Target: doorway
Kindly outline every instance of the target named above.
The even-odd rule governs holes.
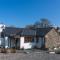
[[[18,38],[16,38],[16,44],[15,42],[16,46],[16,49],[20,49],[20,39]]]

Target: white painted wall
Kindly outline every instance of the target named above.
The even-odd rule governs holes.
[[[24,48],[24,37],[20,37],[20,48]]]
[[[35,48],[33,47],[37,44],[35,42],[29,43],[31,42],[25,43],[24,42],[24,37],[20,37],[20,50],[21,48],[28,49]]]
[[[6,35],[5,40],[5,48],[6,48],[10,47],[8,45],[8,37]]]
[[[35,44],[36,43],[24,43],[24,49],[29,49],[34,48]]]

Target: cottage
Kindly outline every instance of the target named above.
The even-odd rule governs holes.
[[[34,47],[39,48],[50,48],[60,46],[60,33],[58,28],[51,27],[47,28],[37,28],[35,29],[23,28],[9,27],[5,27],[5,30],[4,28],[0,34],[1,35],[0,40],[0,47],[3,48],[10,48],[23,49],[27,49],[36,48]]]
[[[2,32],[3,34],[3,38],[2,43],[1,43],[3,47],[8,48],[16,47],[14,48],[19,49],[30,49],[35,47],[40,48],[43,46],[42,43],[44,39],[45,38],[40,38],[40,36],[36,33],[38,33],[37,30],[30,29],[22,28],[18,28],[10,27],[6,27],[4,31]]]
[[[34,48],[35,44],[35,30],[28,29],[22,28],[18,28],[10,27],[6,27],[4,31],[3,32],[4,37],[2,38],[5,39],[1,42],[5,42],[0,44],[4,44],[2,46],[6,48],[11,48],[15,47],[17,49],[27,49]]]

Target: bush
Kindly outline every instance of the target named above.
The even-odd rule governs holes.
[[[55,51],[56,54],[60,54],[60,48],[57,48]]]
[[[56,46],[50,46],[48,50],[51,52],[53,52],[55,47]]]

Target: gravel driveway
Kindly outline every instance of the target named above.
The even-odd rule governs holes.
[[[39,52],[34,51],[36,52],[24,53],[10,53],[6,54],[0,53],[0,60],[60,60],[60,55],[58,54],[49,54],[45,52],[41,51],[42,52],[37,51]]]

